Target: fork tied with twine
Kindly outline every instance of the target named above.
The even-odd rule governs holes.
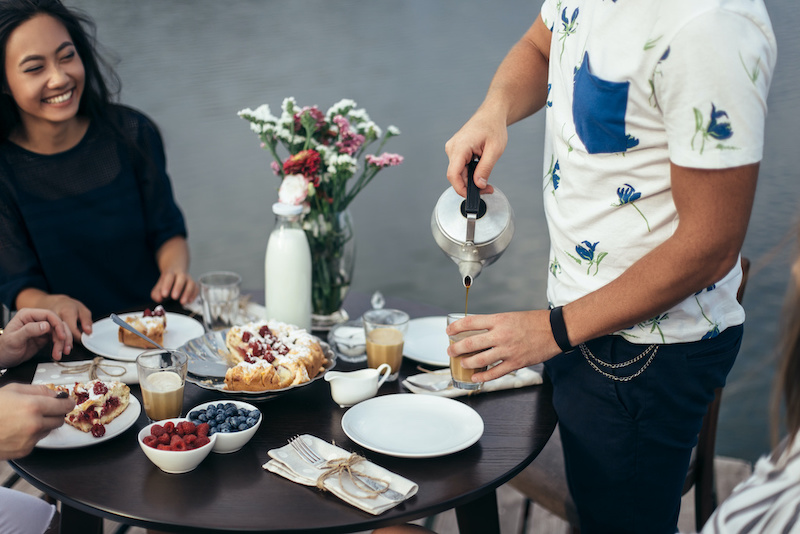
[[[338,478],[342,491],[353,497],[358,497],[347,490],[341,483],[343,476],[347,476],[354,485],[360,490],[366,494],[364,498],[374,499],[385,492],[389,487],[389,483],[383,480],[352,469],[358,464],[367,459],[355,453],[351,453],[349,457],[345,458],[337,458],[329,460],[321,467],[323,474],[317,479],[316,486],[325,491],[329,491],[324,486],[325,480],[334,476]],[[366,478],[382,486],[382,489],[374,490],[365,484],[359,477]]]

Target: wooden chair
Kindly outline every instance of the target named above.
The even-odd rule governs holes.
[[[536,503],[569,524],[572,534],[579,534],[579,522],[577,510],[568,490],[559,428],[557,426],[550,440],[533,462],[508,483],[526,497],[520,529],[520,533],[526,532],[532,506]],[[718,388],[713,399],[707,409],[698,438],[698,444],[693,450],[682,493],[685,495],[693,486],[695,490],[695,522],[698,533],[717,506],[714,482],[714,459],[717,424],[722,392],[722,388]],[[742,262],[743,278],[737,296],[738,301],[742,302],[750,268],[750,261],[743,257]]]

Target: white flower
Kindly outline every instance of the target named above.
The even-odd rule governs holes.
[[[390,125],[387,129],[387,135],[392,136],[398,136],[402,133],[401,132],[396,126],[392,125]]]
[[[259,120],[266,122],[274,122],[276,119],[271,113],[269,106],[267,104],[263,104],[252,112],[252,116]]]
[[[288,175],[284,177],[279,189],[279,202],[291,205],[301,205],[305,200],[308,193],[308,183],[306,179],[303,175]]]
[[[356,102],[350,99],[342,99],[331,107],[327,112],[326,116],[329,122],[333,117],[337,115],[341,115],[346,116],[351,109],[355,109],[357,105]]]

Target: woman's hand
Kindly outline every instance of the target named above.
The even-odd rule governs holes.
[[[198,293],[198,286],[191,276],[187,272],[173,271],[164,271],[151,292],[151,297],[154,301],[159,303],[168,298],[178,301],[183,305],[190,303],[195,299]]]
[[[61,426],[64,422],[64,415],[74,408],[75,402],[69,398],[60,399],[55,397],[56,393],[44,386],[13,383],[0,388],[0,426],[3,430],[0,434],[0,460],[13,459],[25,456],[31,452],[36,443],[52,430]]]
[[[189,263],[189,251],[186,239],[182,236],[176,236],[163,243],[155,255],[161,275],[151,292],[151,298],[156,302],[160,303],[169,298],[178,301],[183,305],[187,305],[195,299],[198,293],[198,287],[196,283],[188,273]]]
[[[11,367],[19,364],[33,356],[48,343],[52,341],[53,346],[52,353],[53,359],[60,361],[62,354],[70,354],[73,344],[73,336],[67,324],[55,313],[48,310],[23,308],[16,313],[5,328],[3,334],[0,338],[0,365]]]
[[[30,308],[48,309],[56,313],[66,324],[74,340],[79,340],[82,333],[92,334],[92,315],[90,310],[81,302],[66,295],[60,294],[50,294],[35,288],[25,288],[17,296],[16,303],[17,309]]]
[[[484,372],[473,374],[473,382],[483,382],[495,379],[515,370],[545,361],[561,352],[553,337],[547,309],[530,311],[501,313],[493,315],[470,315],[453,323],[447,327],[447,335],[454,335],[460,332],[474,330],[487,330],[487,332],[468,337],[449,346],[448,355],[452,358],[462,354],[481,351],[472,356],[462,358],[461,364],[466,368],[476,368],[495,365]]]

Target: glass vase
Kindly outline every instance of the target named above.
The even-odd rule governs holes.
[[[342,304],[351,284],[355,258],[355,243],[353,222],[349,209],[340,212],[322,213],[308,213],[304,226],[310,247],[312,260],[312,330],[328,330],[336,324],[346,321],[349,317]]]

